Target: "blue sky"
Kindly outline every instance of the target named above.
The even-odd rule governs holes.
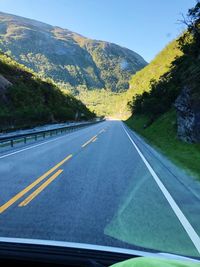
[[[133,50],[143,56],[145,60],[150,61],[164,46],[182,32],[184,26],[177,22],[181,17],[181,13],[186,14],[188,9],[194,6],[196,2],[195,0],[0,0],[0,11],[18,15],[42,21],[54,25],[69,29],[90,38],[113,42]]]

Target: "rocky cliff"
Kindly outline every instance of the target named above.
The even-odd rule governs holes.
[[[191,88],[189,86],[185,86],[175,102],[175,106],[177,113],[177,134],[180,139],[184,141],[192,143],[195,142],[200,142],[200,103],[198,99],[194,99]]]

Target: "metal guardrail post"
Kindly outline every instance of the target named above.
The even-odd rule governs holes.
[[[69,126],[67,126],[55,129],[49,130],[44,130],[33,133],[19,134],[14,136],[0,137],[0,144],[4,143],[5,142],[9,143],[9,141],[12,148],[14,145],[15,140],[22,139],[26,145],[27,142],[29,137],[34,138],[36,142],[38,138],[38,135],[43,136],[44,139],[47,135],[52,136],[55,132],[56,136],[58,133],[63,133],[71,132],[77,129],[86,127],[87,126],[92,125],[96,123],[102,122],[103,121],[99,121],[95,122],[90,122],[77,125]]]

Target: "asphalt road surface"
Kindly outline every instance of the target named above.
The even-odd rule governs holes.
[[[0,153],[0,237],[41,239],[85,243],[126,248],[139,248],[191,256],[200,256],[200,185],[194,178],[190,177],[151,147],[142,139],[129,129],[121,121],[105,121],[68,134],[58,136]]]

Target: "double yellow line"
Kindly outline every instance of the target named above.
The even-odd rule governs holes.
[[[92,142],[96,141],[97,139],[97,135],[93,136],[92,138],[82,145],[82,148],[86,147],[86,146]]]
[[[98,138],[97,139],[98,135],[99,135],[104,132],[105,132],[105,129],[101,129],[103,130],[100,130],[98,134],[94,136],[82,145],[82,148],[86,147],[88,145],[93,142],[95,142]]]
[[[100,134],[106,131],[104,130],[106,129],[103,129],[98,133]]]
[[[67,161],[74,155],[70,154],[65,158],[49,170],[37,179],[32,183],[22,190],[0,207],[0,213],[2,213],[26,194],[41,182],[52,173]],[[43,190],[54,180],[64,171],[61,169],[60,169],[34,191],[24,200],[18,205],[21,207],[25,206],[31,201]],[[105,131],[103,128],[98,134],[92,137],[92,138],[82,145],[82,148],[86,147],[89,144],[96,141],[98,135]]]
[[[61,170],[59,170],[46,181],[38,188],[23,201],[19,204],[20,207],[25,206],[31,201],[43,190],[54,180],[58,177],[59,174],[63,172],[63,170],[59,169]]]
[[[7,209],[22,197],[37,185],[42,181],[49,175],[62,165],[72,157],[72,154],[71,154],[65,158],[60,162],[48,171],[41,176],[28,186],[18,193],[8,201],[0,207],[0,213],[4,212]],[[18,205],[20,206],[24,206],[26,205],[36,196],[50,183],[64,170],[59,170],[52,176],[43,184],[28,197],[22,202]]]

